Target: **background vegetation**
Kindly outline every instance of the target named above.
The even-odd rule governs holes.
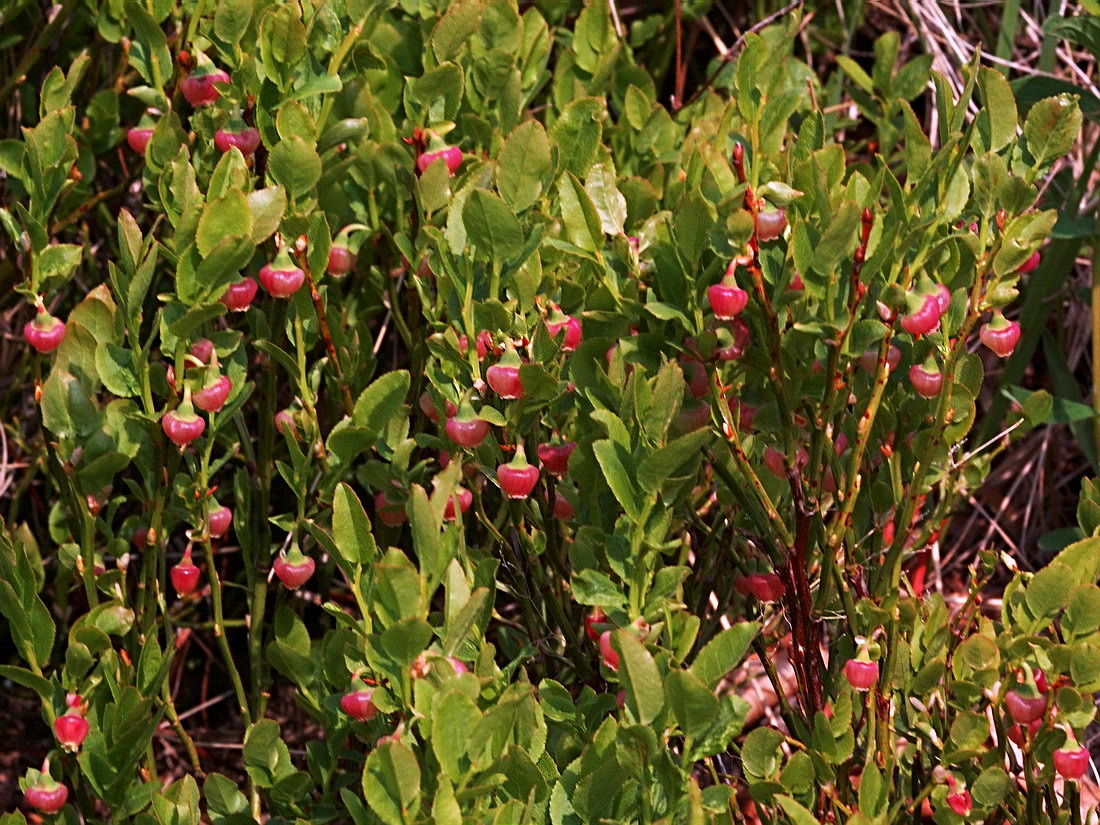
[[[66,1],[51,7],[11,2],[0,31],[0,574],[0,676],[9,699],[0,724],[15,747],[0,759],[0,807],[30,812],[35,793],[67,788],[63,819],[235,823],[260,818],[369,822],[950,821],[1081,821],[1095,795],[1073,760],[1087,741],[1100,674],[1097,548],[1096,431],[1090,258],[1096,224],[1098,11],[1002,3],[949,8],[930,3],[728,8],[727,4],[377,0],[326,3]],[[1002,361],[981,330],[1003,312],[1023,333]],[[249,277],[264,284],[245,312],[227,312],[222,293]],[[39,353],[27,341],[56,329],[50,316],[66,322],[64,342]],[[173,421],[192,423],[197,398],[203,435],[178,447]],[[942,376],[935,391],[916,391],[912,368]],[[913,332],[924,306],[935,307],[935,328]],[[270,268],[301,279],[281,295]],[[205,399],[228,378],[224,407]]]

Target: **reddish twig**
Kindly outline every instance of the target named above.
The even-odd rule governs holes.
[[[295,254],[296,261],[305,274],[317,316],[319,332],[325,344],[328,355],[333,364],[337,380],[343,400],[346,414],[352,416],[354,409],[354,402],[335,347],[322,298],[320,294],[308,262],[306,250],[302,249]]]
[[[856,306],[866,293],[866,287],[860,279],[863,266],[865,261],[868,242],[874,220],[873,213],[869,207],[865,207],[861,216],[861,230],[860,243],[855,253],[851,281],[849,299],[849,306],[853,316]]]

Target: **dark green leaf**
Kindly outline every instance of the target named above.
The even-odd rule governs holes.
[[[1002,73],[993,68],[981,67],[978,82],[983,104],[979,122],[979,129],[985,138],[986,147],[993,152],[999,151],[1016,137],[1017,125],[1017,112],[1015,99],[1008,81]]]
[[[502,262],[517,255],[523,247],[524,241],[523,231],[514,213],[498,196],[484,189],[475,189],[467,198],[462,213],[468,241],[477,247],[492,259]]]
[[[662,678],[653,657],[641,642],[627,631],[619,630],[612,634],[613,644],[620,654],[619,674],[627,691],[627,697],[640,723],[644,725],[651,723],[664,707],[665,695]]]
[[[230,236],[251,237],[253,230],[252,214],[248,201],[242,192],[230,189],[224,196],[207,204],[203,209],[196,233],[196,242],[198,250],[204,258],[210,255],[219,242]]]
[[[313,189],[321,177],[322,163],[314,144],[298,136],[293,136],[282,140],[270,151],[268,161],[269,169],[273,179],[284,187],[292,198],[297,198]]]
[[[590,197],[577,177],[568,171],[559,181],[558,188],[562,218],[568,239],[579,248],[593,252],[602,246],[603,233],[599,215]]]
[[[713,690],[725,675],[738,666],[744,658],[745,653],[761,626],[756,622],[739,622],[711,639],[696,657],[690,669],[709,689]]]
[[[584,97],[570,102],[550,130],[550,137],[559,150],[559,157],[565,169],[580,177],[584,176],[593,162],[602,135],[603,101],[594,97]]]
[[[680,727],[687,735],[694,736],[700,734],[713,723],[718,714],[719,703],[713,692],[689,671],[674,670],[666,676],[665,684],[666,694],[670,705]]]
[[[610,488],[628,515],[636,518],[640,512],[640,504],[639,495],[632,479],[633,460],[622,446],[610,440],[603,440],[593,443],[593,451]]]
[[[378,556],[378,550],[373,537],[371,523],[359,499],[348,484],[341,483],[337,486],[333,499],[333,538],[343,560],[349,565],[372,564]]]
[[[421,773],[416,757],[410,749],[403,744],[394,742],[385,744],[373,750],[367,758],[362,778],[363,793],[368,806],[386,825],[405,825],[407,812],[416,804],[420,796]]]
[[[409,391],[411,380],[410,374],[405,370],[396,370],[383,375],[370,384],[360,395],[356,402],[353,417],[355,424],[377,433],[384,431],[394,417],[402,413],[404,403]]]

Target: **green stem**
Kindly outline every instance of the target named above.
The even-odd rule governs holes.
[[[334,77],[339,75],[340,68],[357,41],[362,37],[364,25],[371,15],[367,15],[352,25],[344,39],[333,53],[330,59],[327,74]],[[317,120],[318,135],[324,130],[335,99],[335,95],[327,95],[324,100],[320,115]],[[380,15],[375,15],[376,19],[380,19]]]
[[[198,484],[199,493],[203,496],[201,508],[202,525],[199,540],[203,553],[211,588],[211,600],[214,616],[214,633],[236,696],[245,729],[249,728],[252,719],[246,692],[230,646],[226,633],[222,595],[222,584],[216,566],[208,529],[209,507],[209,497],[205,495],[209,485],[209,465],[214,442],[213,431],[216,418],[216,413],[210,413],[210,433],[201,457]]]
[[[260,429],[256,466],[259,479],[259,495],[253,498],[251,525],[254,531],[250,545],[254,552],[246,553],[245,562],[247,583],[249,588],[249,649],[251,692],[251,703],[257,719],[262,718],[265,703],[264,692],[266,677],[263,656],[263,626],[268,585],[267,580],[271,556],[271,530],[268,518],[271,501],[271,489],[274,473],[274,446],[277,433],[273,424],[276,411],[278,385],[275,369],[269,368],[264,371],[263,394],[259,419],[265,424]],[[288,304],[279,300],[273,309],[269,334],[271,341],[276,344],[281,340]]]
[[[150,635],[154,630],[156,618],[155,606],[156,594],[159,589],[159,569],[163,565],[165,543],[163,539],[163,521],[167,495],[172,486],[172,480],[178,470],[182,453],[177,449],[166,445],[162,439],[154,478],[162,475],[161,483],[157,483],[152,512],[148,529],[153,542],[142,549],[142,577],[138,584],[141,593],[142,631],[145,635]],[[164,451],[168,451],[169,459],[167,469],[164,465]]]
[[[205,776],[194,742],[184,728],[174,704],[167,681],[162,684],[162,700],[171,725],[182,743],[192,766],[199,776]]]

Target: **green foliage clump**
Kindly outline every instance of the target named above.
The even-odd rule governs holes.
[[[1033,393],[998,440],[969,440],[990,353],[973,345],[1013,326],[1002,317],[1058,216],[1040,205],[1036,180],[1071,147],[1082,121],[1072,96],[1045,97],[1023,111],[1002,74],[973,64],[958,99],[923,57],[897,66],[898,37],[881,38],[870,73],[847,58],[840,64],[879,148],[867,153],[837,138],[848,116],[819,103],[827,89],[793,51],[797,18],[746,36],[738,55],[683,107],[665,107],[639,55],[668,23],[657,13],[620,36],[609,5],[591,1],[575,16],[550,3],[351,0],[315,3],[69,3],[68,61],[19,94],[25,128],[0,144],[12,280],[41,332],[64,320],[64,340],[22,360],[26,445],[43,449],[16,494],[0,542],[0,607],[20,663],[0,665],[0,676],[40,696],[44,724],[65,713],[67,692],[91,729],[75,755],[59,749],[43,771],[72,788],[64,820],[229,825],[245,822],[462,823],[730,822],[750,797],[763,818],[791,823],[911,821],[926,801],[939,821],[1066,821],[1054,765],[1090,724],[1100,675],[1096,494],[1082,498],[1082,537],[1042,570],[1013,578],[996,620],[977,609],[998,557],[982,552],[961,609],[924,590],[934,541],[1001,450],[1052,414],[1049,395]],[[241,783],[205,765],[168,674],[213,658],[231,693]],[[760,669],[776,690],[783,728],[752,723],[744,667]],[[164,788],[152,739],[166,720],[194,771]],[[1043,702],[1037,728],[1019,728],[1007,696]],[[927,135],[913,106],[931,80],[935,133]],[[317,730],[299,757],[282,737]],[[292,712],[270,701],[292,691]]]

